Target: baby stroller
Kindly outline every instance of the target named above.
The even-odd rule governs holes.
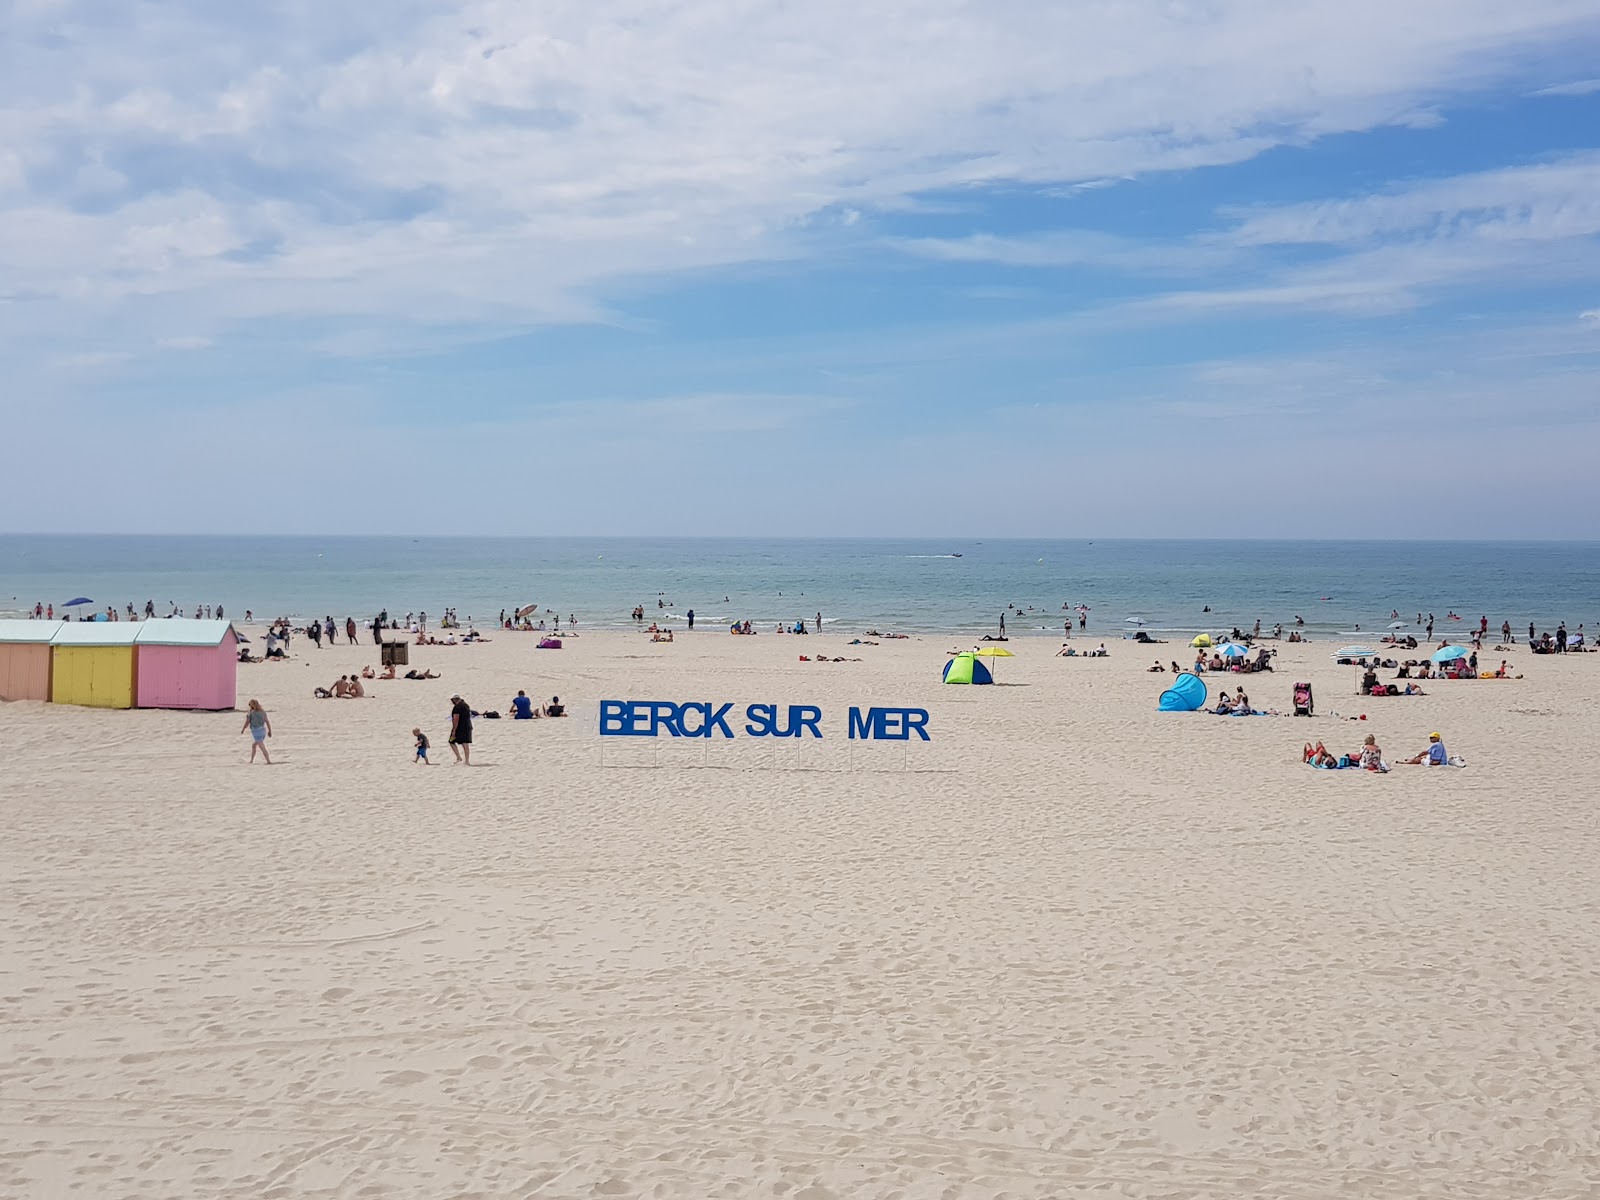
[[[1294,716],[1312,716],[1314,712],[1314,704],[1311,685],[1307,683],[1294,683],[1293,692]]]

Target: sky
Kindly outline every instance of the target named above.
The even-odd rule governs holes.
[[[1587,0],[983,0],[766,0],[400,0],[370,5],[126,0],[15,0],[0,10],[0,417],[8,427],[3,528],[26,532],[1590,538],[1600,483],[1600,6]]]

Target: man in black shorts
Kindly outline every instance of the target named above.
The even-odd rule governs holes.
[[[452,703],[450,723],[449,743],[457,763],[470,766],[470,750],[472,739],[472,715],[469,705],[458,695],[451,697]]]

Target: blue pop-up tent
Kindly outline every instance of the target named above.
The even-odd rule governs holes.
[[[1206,683],[1193,673],[1185,672],[1177,676],[1171,687],[1162,692],[1159,701],[1159,710],[1165,712],[1183,712],[1200,710],[1204,705],[1207,695]]]

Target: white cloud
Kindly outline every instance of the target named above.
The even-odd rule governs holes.
[[[1143,242],[1090,230],[1063,230],[1016,236],[976,234],[958,238],[891,238],[887,244],[908,253],[945,262],[986,263],[1007,266],[1050,268],[1080,266],[1099,266],[1128,271],[1179,274],[1216,267],[1233,256],[1229,248],[1197,240],[1180,243]]]
[[[0,86],[0,264],[9,295],[56,298],[75,312],[138,304],[153,341],[227,319],[318,313],[511,326],[599,317],[598,292],[619,279],[798,254],[809,240],[847,236],[848,212],[905,206],[927,191],[1006,181],[1086,186],[1139,173],[1237,161],[1284,142],[1422,118],[1435,100],[1515,72],[1524,51],[1569,40],[1587,28],[1593,8],[1567,0],[1411,0],[1401,21],[1388,0],[1305,3],[1235,0],[1199,7],[925,0],[762,6],[622,0],[599,8],[586,0],[405,0],[382,6],[111,6],[64,0],[13,6],[0,22],[9,62]],[[818,227],[811,218],[835,209],[847,216]]]
[[[1412,183],[1385,194],[1286,206],[1247,214],[1230,239],[1241,245],[1323,244],[1350,245],[1382,238],[1474,238],[1486,241],[1553,240],[1600,234],[1600,153],[1581,153],[1556,161]]]
[[[1549,86],[1530,93],[1535,96],[1551,96],[1572,97],[1588,95],[1600,91],[1600,79],[1588,79]]]
[[[1584,311],[1579,314],[1579,321],[1584,324],[1592,328],[1600,329],[1600,308]]]

